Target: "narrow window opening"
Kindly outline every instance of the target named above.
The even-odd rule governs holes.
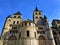
[[[15,21],[13,21],[13,24],[15,24]]]
[[[36,18],[38,18],[37,16]]]
[[[25,26],[27,26],[27,23],[25,23]]]
[[[35,14],[37,15],[37,11]]]
[[[19,24],[19,21],[17,21],[17,24]]]
[[[41,15],[40,11],[39,14],[40,15]]]
[[[32,23],[29,23],[29,27],[31,24]]]
[[[40,18],[42,18],[41,16]]]
[[[23,27],[23,24],[22,25]]]
[[[27,37],[29,37],[29,31],[27,31]]]
[[[36,32],[34,32],[34,35],[36,39]]]

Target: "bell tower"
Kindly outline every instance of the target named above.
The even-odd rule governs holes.
[[[42,20],[42,11],[38,10],[38,8],[36,7],[33,13],[33,19],[34,23],[38,24],[37,23],[41,18]]]

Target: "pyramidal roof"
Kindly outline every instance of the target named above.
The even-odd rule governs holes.
[[[43,12],[37,8],[37,5],[34,11],[38,11]]]
[[[17,12],[12,15],[21,15],[20,11]]]
[[[44,19],[47,19],[46,15],[44,15]]]
[[[36,6],[35,11],[39,11],[37,7]]]

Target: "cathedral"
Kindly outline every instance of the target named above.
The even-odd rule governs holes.
[[[60,20],[56,19],[53,19],[52,24],[52,25],[50,28],[48,19],[44,14],[44,17],[42,17],[42,11],[40,10],[36,7],[34,11],[33,12],[33,20],[28,19],[24,20],[22,19],[22,15],[19,11],[11,15],[7,16],[2,30],[0,38],[0,45],[60,45]]]

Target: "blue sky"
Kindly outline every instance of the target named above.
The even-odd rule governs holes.
[[[60,0],[0,0],[0,35],[6,18],[8,15],[11,15],[18,11],[20,11],[22,14],[24,20],[28,18],[32,20],[32,18],[33,12],[36,6],[38,7],[38,9],[43,11],[43,15],[46,15],[51,25],[52,20],[55,19],[60,19]]]

